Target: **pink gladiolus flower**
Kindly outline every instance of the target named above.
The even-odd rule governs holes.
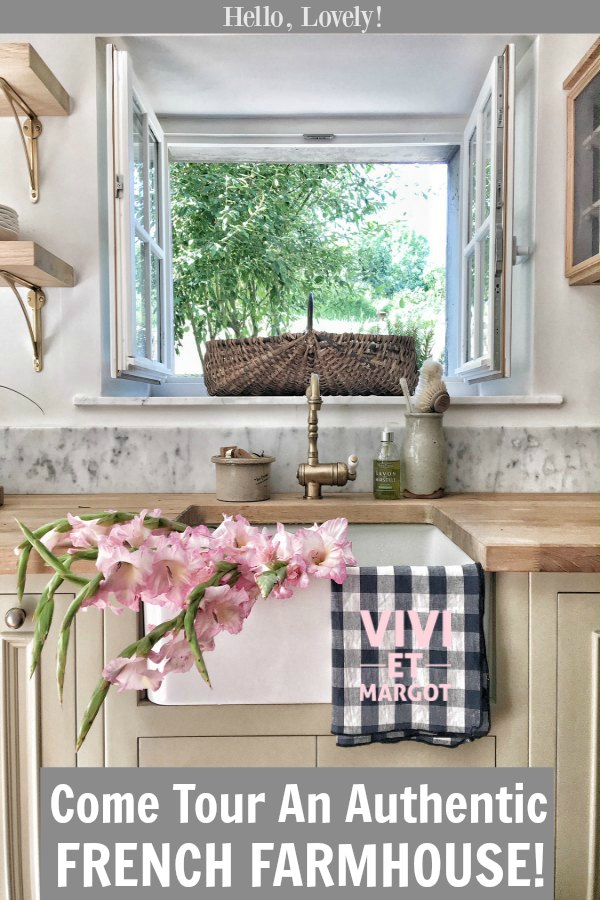
[[[351,551],[351,543],[347,538],[347,519],[339,518],[327,522],[320,526],[316,525],[309,529],[304,529],[296,533],[301,543],[302,555],[306,562],[308,574],[318,578],[329,578],[339,584],[344,582],[346,575],[346,566],[356,564]]]
[[[215,648],[215,638],[223,629],[212,612],[208,611],[201,607],[198,612],[195,619],[195,629],[199,644],[202,651],[213,651]]]
[[[181,539],[185,544],[190,554],[206,554],[209,550],[212,533],[208,527],[202,524],[194,527],[189,527],[180,535]]]
[[[208,615],[213,615],[221,630],[225,630],[231,634],[238,634],[242,629],[243,623],[250,613],[255,602],[243,588],[234,587],[224,584],[206,589],[203,608]]]
[[[105,576],[98,591],[83,604],[83,608],[91,605],[101,608],[106,608],[116,603],[137,611],[145,581],[152,571],[152,554],[147,548],[131,551],[122,544],[114,542],[109,538],[100,541],[96,567]]]
[[[282,524],[278,523],[276,532],[272,540],[276,558],[287,563],[285,578],[281,585],[275,587],[273,596],[290,597],[295,589],[308,587],[309,579],[307,572],[307,562],[303,555],[303,541],[301,535],[288,533]]]
[[[76,549],[88,549],[97,547],[99,540],[107,535],[110,530],[110,526],[102,525],[98,524],[99,520],[85,521],[78,517],[69,514],[67,518],[71,527],[70,537],[72,547]]]
[[[171,607],[178,612],[187,609],[191,592],[209,581],[221,581],[206,588],[194,622],[198,643],[203,652],[214,650],[216,636],[222,632],[238,635],[261,592],[280,598],[291,598],[296,590],[307,586],[311,577],[330,579],[340,584],[345,580],[347,566],[355,564],[346,519],[339,518],[290,533],[279,523],[274,534],[253,526],[242,516],[224,516],[222,523],[212,532],[204,525],[187,528],[183,533],[165,528],[149,528],[145,522],[146,510],[128,521],[111,526],[101,524],[100,518],[85,522],[78,516],[67,516],[71,531],[62,533],[52,530],[41,539],[52,551],[72,551],[97,548],[96,566],[102,580],[96,594],[82,603],[84,607],[112,608],[117,614],[126,607],[138,611],[140,602]],[[159,689],[165,675],[188,672],[194,665],[194,656],[183,631],[167,633],[147,656],[121,657],[108,662],[102,676],[120,690]],[[224,572],[218,567],[221,562],[233,563],[233,572]],[[161,516],[156,509],[149,515],[155,519]]]
[[[165,638],[162,646],[159,652],[152,654],[153,661],[157,663],[165,662],[162,672],[163,676],[172,672],[179,673],[184,673],[188,671],[192,668],[194,661],[192,652],[182,631],[174,637],[171,631]]]
[[[150,668],[146,657],[134,657],[130,659],[123,657],[119,657],[109,662],[103,670],[102,675],[105,680],[117,686],[119,692],[126,690],[157,690],[160,686],[164,676],[158,669]]]
[[[56,555],[60,555],[61,552],[68,551],[71,549],[71,541],[69,532],[59,532],[53,529],[44,535],[43,535],[40,540],[47,548],[49,550]],[[19,552],[18,547],[15,551],[18,555]]]
[[[117,543],[125,544],[132,548],[139,548],[151,534],[151,530],[145,526],[144,519],[148,512],[147,510],[142,510],[139,515],[124,523],[115,524],[110,530],[110,538],[112,542]],[[160,514],[160,510],[155,510],[150,515]]]
[[[201,570],[196,569],[190,558],[185,544],[177,533],[170,535],[151,536],[143,549],[151,550],[151,569],[144,579],[141,594],[142,602],[182,609],[186,606],[188,595],[195,585],[211,577],[215,568],[209,565]]]
[[[212,534],[210,542],[211,550],[219,552],[224,560],[236,562],[243,567],[242,571],[248,576],[251,570],[261,558],[270,553],[270,538],[265,529],[261,530],[249,524],[247,520],[241,515],[231,516],[224,515],[224,520],[215,530]]]

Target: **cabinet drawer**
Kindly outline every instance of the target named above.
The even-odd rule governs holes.
[[[311,736],[236,736],[232,737],[187,737],[165,738],[140,738],[138,746],[138,767],[316,767],[316,738]]]
[[[337,747],[334,737],[317,737],[317,767],[496,767],[496,737],[488,736],[456,748],[435,747],[414,742],[403,742],[392,744],[375,744],[354,748]]]

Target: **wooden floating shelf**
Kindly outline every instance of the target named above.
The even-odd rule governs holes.
[[[37,116],[67,116],[70,112],[70,96],[32,46],[28,43],[0,43],[0,77],[4,78],[31,108]],[[0,116],[13,116],[12,109],[6,97],[0,91]]]
[[[26,280],[40,287],[73,287],[75,283],[74,269],[68,264],[33,241],[0,241],[0,269]],[[0,284],[5,284],[4,280],[0,278]]]

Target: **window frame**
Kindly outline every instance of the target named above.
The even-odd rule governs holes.
[[[290,136],[283,141],[275,124],[273,134],[202,133],[202,129],[182,134],[181,120],[173,119],[177,125],[172,132],[165,118],[165,134],[135,78],[127,51],[107,44],[109,212],[111,296],[110,313],[110,377],[145,382],[162,394],[172,385],[187,384],[194,395],[203,384],[202,377],[173,375],[174,341],[171,227],[169,200],[169,167],[172,148],[174,158],[182,160],[187,149],[201,145],[222,159],[233,147],[270,146],[274,157],[303,145],[301,134]],[[514,46],[509,44],[503,55],[494,60],[460,142],[452,133],[422,132],[385,133],[353,130],[352,135],[335,135],[341,163],[348,148],[353,148],[361,157],[374,151],[386,158],[392,146],[433,144],[460,147],[461,159],[460,217],[458,243],[458,338],[446,352],[451,365],[449,380],[474,389],[478,382],[510,376],[511,273],[513,260],[512,205],[514,118]],[[489,227],[491,257],[497,261],[496,271],[490,270],[490,353],[471,359],[466,359],[466,262],[470,242],[465,240],[467,191],[468,137],[476,123],[480,137],[482,110],[488,97],[493,97],[492,121],[498,123],[498,110],[502,109],[502,126],[493,130],[492,150],[494,157],[492,196],[501,196],[501,205],[492,208],[496,221],[480,222],[474,241]],[[142,239],[160,259],[160,357],[158,361],[135,353],[135,236]],[[157,140],[157,186],[159,197],[158,242],[135,219],[133,190],[133,116],[134,101],[144,117],[144,134],[150,128]],[[496,185],[498,162],[504,174],[501,191]],[[481,181],[481,143],[478,139],[479,177]],[[122,178],[120,190],[116,190],[118,174]],[[476,197],[481,204],[481,190]]]
[[[511,345],[511,299],[513,255],[513,225],[514,87],[515,82],[514,45],[508,45],[503,54],[495,58],[485,79],[464,132],[462,145],[461,210],[461,266],[459,364],[454,373],[470,384],[509,377]],[[483,142],[485,108],[491,102],[490,153],[490,212],[485,216],[483,184],[485,160]],[[482,346],[480,326],[483,313],[484,293],[482,276],[481,245],[489,234],[488,275],[486,289],[488,301],[487,351]],[[470,308],[469,283],[469,258],[474,260],[473,332],[476,350],[472,356],[469,352]],[[474,133],[477,137],[475,165],[475,223],[471,234],[471,161],[470,146]]]
[[[128,53],[109,43],[107,47],[108,157],[108,187],[110,202],[109,226],[111,246],[111,377],[128,379],[157,384],[163,383],[172,371],[173,353],[173,325],[171,231],[169,200],[168,148],[162,128],[146,99],[133,73]],[[152,255],[159,259],[158,298],[158,360],[138,353],[136,345],[136,277],[135,246],[136,238],[149,248],[145,255],[145,307],[147,317],[150,311],[151,273]],[[157,146],[156,187],[156,237],[150,233],[148,191],[144,190],[143,223],[136,214],[134,204],[134,154],[133,117],[136,107],[142,120],[144,187],[148,184],[148,136],[152,132]]]

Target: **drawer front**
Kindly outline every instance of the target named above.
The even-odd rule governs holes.
[[[414,742],[404,742],[392,744],[375,744],[352,748],[336,747],[335,737],[317,737],[317,767],[400,767],[496,767],[496,737],[488,736],[456,748],[435,747]]]
[[[316,738],[312,736],[237,736],[233,737],[187,737],[165,738],[140,738],[138,748],[138,767],[316,767]]]

